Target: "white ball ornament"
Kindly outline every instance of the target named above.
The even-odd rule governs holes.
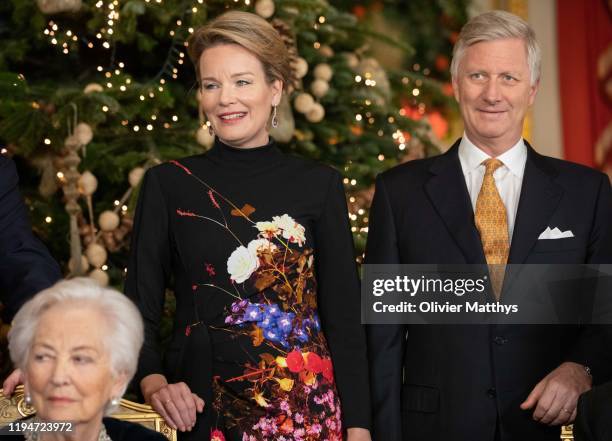
[[[213,146],[214,140],[214,136],[210,134],[210,133],[207,127],[201,127],[197,130],[196,135],[196,139],[198,143],[207,149],[208,149]]]
[[[90,83],[85,86],[83,93],[88,94],[96,92],[102,92],[105,90],[104,89],[100,84],[96,83]]]
[[[94,194],[97,188],[98,184],[97,178],[90,171],[86,171],[81,174],[78,181],[78,185],[82,193],[86,196],[90,196]]]
[[[275,5],[273,0],[258,0],[255,6],[255,12],[260,16],[266,19],[270,18],[274,14],[275,10]]]
[[[294,106],[297,111],[304,114],[308,112],[312,107],[315,103],[314,99],[311,94],[305,93],[301,93],[294,99]]]
[[[128,179],[129,183],[132,188],[136,187],[139,184],[143,177],[145,172],[144,168],[140,167],[136,167],[129,172]]]
[[[304,77],[307,73],[309,68],[307,61],[303,58],[302,57],[298,57],[292,65],[293,68],[295,72],[297,78],[300,79]]]
[[[114,211],[106,210],[100,214],[98,221],[100,227],[102,231],[112,231],[118,227],[120,223],[120,219],[118,215]]]
[[[74,135],[82,145],[88,144],[93,138],[93,131],[90,125],[86,123],[82,122],[76,125],[74,132]]]
[[[322,121],[325,115],[325,111],[324,107],[320,104],[318,103],[314,103],[313,107],[306,113],[306,118],[309,122],[316,123]]]
[[[327,81],[320,79],[316,79],[311,85],[311,90],[314,96],[318,98],[320,98],[326,95],[329,90],[329,84]]]
[[[333,71],[330,65],[326,63],[321,63],[315,67],[313,74],[316,79],[324,80],[324,81],[328,82],[332,79],[333,75]]]
[[[109,282],[109,278],[108,274],[104,271],[100,269],[95,269],[90,272],[88,276],[102,286],[108,286]]]
[[[85,254],[90,264],[95,268],[100,268],[106,261],[108,256],[106,249],[101,245],[96,243],[92,243],[86,248]]]
[[[89,267],[89,263],[87,259],[84,255],[81,255],[81,270],[83,273],[88,270]],[[68,267],[71,273],[74,273],[76,269],[76,260],[73,259],[75,258],[71,258],[68,263]]]

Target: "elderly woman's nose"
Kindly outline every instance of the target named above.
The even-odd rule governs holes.
[[[58,386],[68,384],[70,379],[70,360],[63,358],[58,358],[53,365],[51,369],[51,381],[53,384]]]

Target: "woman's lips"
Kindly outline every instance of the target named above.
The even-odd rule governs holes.
[[[232,112],[230,113],[226,113],[218,115],[218,117],[223,124],[234,124],[241,121],[248,114],[245,112]]]

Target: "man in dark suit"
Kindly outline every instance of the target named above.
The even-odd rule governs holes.
[[[46,248],[32,233],[27,210],[18,189],[18,176],[13,161],[4,155],[0,155],[0,297],[5,309],[5,319],[10,320],[22,304],[39,291],[48,287],[61,278],[61,274],[57,263],[50,255]]]
[[[18,177],[15,165],[8,157],[0,154],[0,299],[4,305],[3,320],[10,322],[19,308],[36,293],[52,285],[62,277],[57,263],[51,256],[46,248],[32,233],[27,210],[18,189]],[[18,370],[6,379],[3,387],[6,394],[11,394],[14,388],[20,382]]]
[[[577,414],[573,430],[575,441],[607,441],[612,439],[612,382],[596,387],[582,395],[578,402]]]
[[[366,264],[465,264],[612,263],[612,197],[608,178],[600,172],[537,154],[521,136],[527,110],[536,97],[540,73],[540,53],[533,31],[521,18],[496,10],[473,18],[463,29],[455,47],[451,69],[455,96],[460,106],[465,128],[464,136],[443,155],[400,165],[378,176],[370,218]],[[608,374],[609,367],[601,355],[605,352],[598,329],[570,326],[495,325],[368,325],[368,348],[371,366],[371,384],[374,418],[373,439],[377,441],[494,441],[550,441],[559,439],[559,426],[573,421],[578,396],[590,388],[592,383]]]

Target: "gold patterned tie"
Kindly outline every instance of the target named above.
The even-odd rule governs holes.
[[[506,209],[495,184],[493,173],[504,164],[499,159],[491,158],[484,161],[485,173],[482,185],[476,203],[475,222],[480,235],[484,253],[489,269],[493,289],[496,299],[499,300],[503,283],[504,275],[509,252],[509,238]]]

